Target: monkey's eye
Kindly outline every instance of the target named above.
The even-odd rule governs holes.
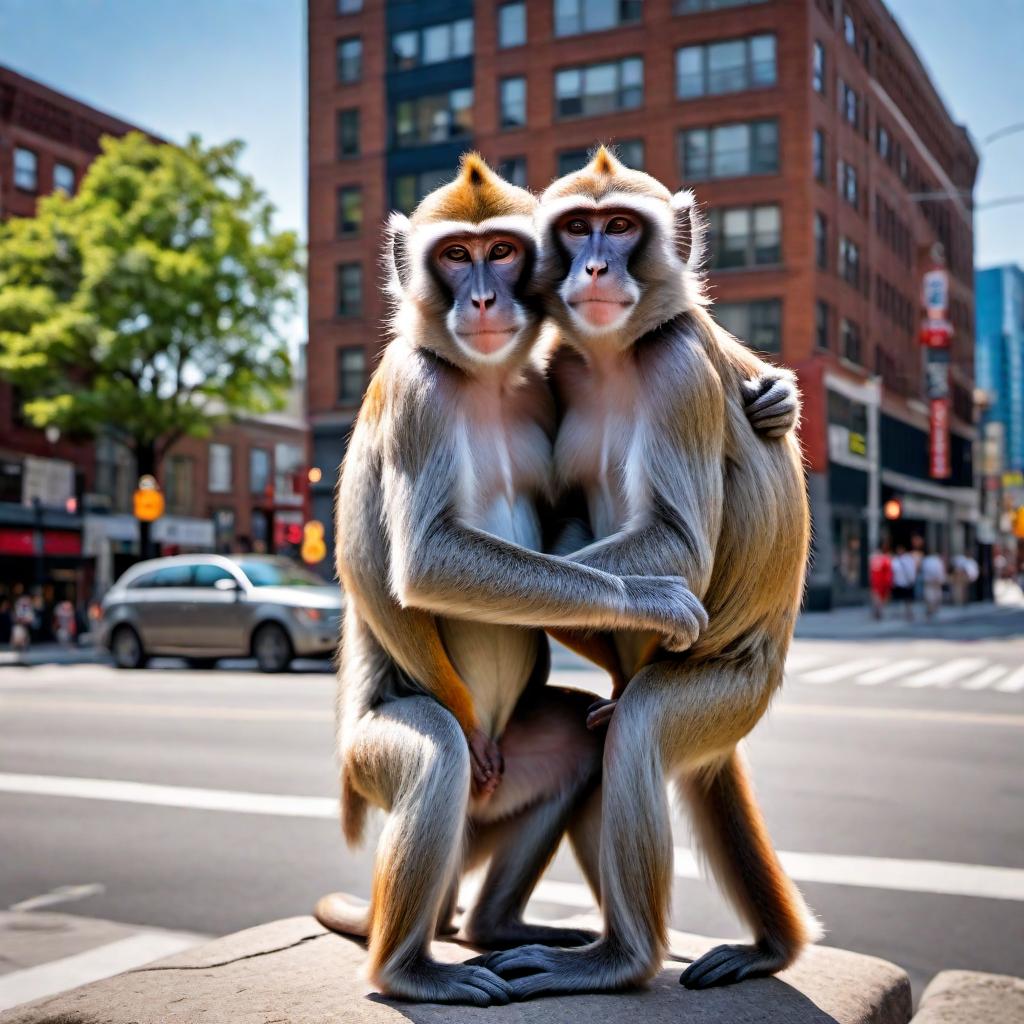
[[[442,253],[443,258],[451,262],[462,263],[470,261],[470,255],[467,249],[462,246],[451,246]]]
[[[504,261],[510,259],[515,253],[515,247],[509,243],[503,242],[499,242],[492,247],[489,253],[489,259],[493,261]]]
[[[588,222],[582,218],[571,218],[565,225],[565,229],[568,234],[578,236],[589,235],[590,229]]]
[[[621,234],[626,233],[632,229],[633,223],[629,218],[618,216],[613,218],[607,223],[606,230],[606,234]]]

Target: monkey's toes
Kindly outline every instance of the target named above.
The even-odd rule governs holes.
[[[681,976],[680,983],[686,988],[696,990],[731,984],[750,978],[774,973],[783,966],[781,959],[753,945],[723,945],[714,948],[690,965]]]

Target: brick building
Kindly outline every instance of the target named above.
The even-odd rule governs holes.
[[[539,191],[555,176],[580,166],[595,142],[615,143],[624,162],[643,168],[672,186],[691,185],[706,208],[712,233],[710,283],[719,320],[752,346],[798,369],[806,397],[804,436],[815,525],[815,551],[808,602],[819,607],[863,598],[868,547],[878,539],[884,501],[899,499],[901,516],[887,527],[897,540],[917,533],[948,554],[973,546],[977,503],[973,485],[973,186],[978,160],[965,130],[953,122],[909,41],[879,0],[424,0],[309,0],[309,401],[314,463],[324,470],[313,513],[328,522],[334,472],[380,343],[379,228],[389,208],[410,209],[424,193],[451,176],[461,151],[475,146],[511,180]],[[947,478],[931,479],[925,363],[919,342],[921,276],[940,254],[949,268],[952,337]]]

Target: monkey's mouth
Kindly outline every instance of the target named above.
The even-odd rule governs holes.
[[[517,328],[511,327],[459,332],[459,336],[471,347],[480,353],[490,355],[502,349],[517,332]]]
[[[633,300],[626,299],[594,298],[588,297],[568,302],[569,307],[579,316],[588,323],[594,326],[607,326],[620,320],[635,304]]]

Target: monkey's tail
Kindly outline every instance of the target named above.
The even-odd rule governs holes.
[[[362,841],[369,806],[368,802],[362,794],[358,792],[352,784],[347,771],[343,770],[341,778],[341,824],[344,837],[350,845],[357,845]]]
[[[353,897],[341,892],[326,894],[317,901],[313,913],[318,922],[330,931],[342,934],[364,938],[368,936],[371,924],[371,906],[358,901]]]

